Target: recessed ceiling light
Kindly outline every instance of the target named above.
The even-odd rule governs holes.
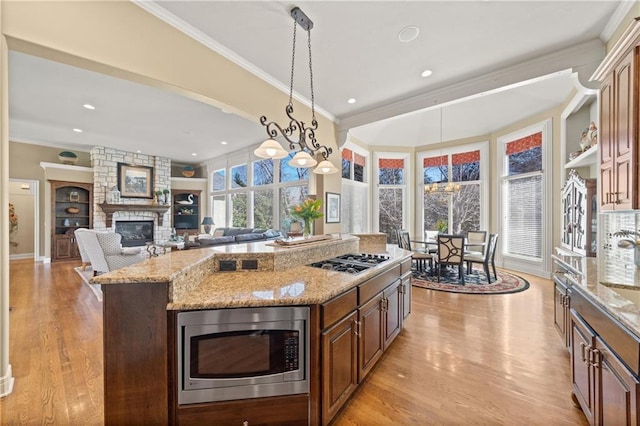
[[[229,143],[226,141],[221,141],[222,146],[223,145],[227,145]]]
[[[356,99],[355,98],[351,98],[346,101],[350,104],[352,104],[356,103]]]
[[[420,29],[414,26],[408,26],[404,28],[399,31],[398,36],[399,41],[405,43],[410,42],[414,40],[418,37]]]
[[[94,106],[90,104],[84,104],[83,107],[90,110],[95,110],[95,106]]]
[[[428,77],[432,75],[433,73],[433,71],[429,69],[425,70],[421,73],[422,78],[423,77]]]
[[[141,153],[141,150],[138,150],[135,152],[140,153]]]
[[[193,153],[190,155],[194,156],[197,156],[197,153]]]
[[[81,129],[77,128],[73,128],[73,131],[77,133],[81,133],[84,131]]]

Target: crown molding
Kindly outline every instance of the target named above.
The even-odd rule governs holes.
[[[54,163],[46,162],[40,162],[40,166],[45,170],[48,168],[56,169],[60,169],[76,171],[85,172],[92,172],[94,171],[93,167],[79,166],[63,164]]]
[[[338,132],[363,125],[420,110],[439,107],[448,103],[464,101],[470,97],[499,90],[505,90],[511,86],[537,78],[545,78],[555,73],[562,72],[588,64],[601,61],[604,56],[604,45],[600,39],[595,39],[582,43],[505,68],[447,86],[428,91],[359,113],[340,117]]]
[[[632,9],[636,3],[635,1],[622,1],[618,6],[602,31],[600,35],[601,40],[606,43],[610,40],[614,33],[617,28],[619,27],[626,16]]]
[[[168,11],[159,5],[155,1],[141,0],[132,0],[132,2],[149,13],[215,52],[251,73],[277,89],[288,95],[290,87],[243,58],[235,52],[219,43],[203,32]],[[315,111],[332,121],[337,123],[337,118],[328,111],[316,104],[314,104]],[[293,90],[293,98],[311,109],[311,101]]]

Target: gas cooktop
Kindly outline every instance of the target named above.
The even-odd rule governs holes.
[[[308,266],[310,266],[328,270],[356,274],[366,270],[376,265],[389,260],[389,256],[376,254],[347,254],[341,256],[313,263]]]

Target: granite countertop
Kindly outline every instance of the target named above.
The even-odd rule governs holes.
[[[90,283],[105,285],[115,284],[146,283],[150,284],[169,283],[169,310],[182,310],[258,306],[303,305],[322,303],[411,257],[412,253],[386,243],[376,236],[370,239],[363,237],[361,242],[356,236],[342,235],[336,240],[285,248],[275,247],[261,242],[188,250],[180,250],[147,259],[139,263],[91,278]],[[354,275],[305,266],[310,263],[354,251],[362,253],[387,254],[390,260]],[[216,256],[224,258],[231,254],[236,254],[240,257],[249,254],[258,258],[282,258],[286,267],[288,258],[295,262],[285,268],[265,271],[214,272]]]
[[[552,257],[572,273],[565,274],[573,286],[578,286],[586,296],[625,326],[633,333],[640,338],[640,288],[634,283],[609,283],[603,284],[599,279],[598,270],[599,266],[597,258],[574,255],[558,251]]]
[[[358,274],[351,275],[346,273],[324,270],[308,266],[296,266],[283,271],[267,272],[218,272],[207,276],[189,291],[176,294],[166,309],[173,310],[184,310],[258,306],[305,305],[322,303],[348,290],[411,257],[411,253],[392,245],[387,245],[383,250],[378,246],[376,250],[360,251],[371,253],[384,253],[390,256],[390,260]]]

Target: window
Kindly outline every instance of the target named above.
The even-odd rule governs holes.
[[[438,183],[442,187],[448,183],[455,183],[460,186],[460,190],[455,192],[423,192],[423,232],[437,230],[436,224],[440,221],[446,225],[445,232],[456,234],[463,234],[471,230],[486,229],[481,220],[482,194],[481,188],[487,185],[483,180],[483,173],[481,173],[481,159],[487,148],[487,143],[453,148],[444,155],[440,152],[437,156],[435,152],[427,152],[423,154],[422,159],[423,177],[422,181],[423,185]]]
[[[309,169],[300,169],[287,165],[293,154],[279,161],[268,159],[256,159],[248,162],[247,154],[242,153],[219,161],[215,164],[230,163],[234,165],[225,167],[210,167],[215,171],[211,173],[211,214],[217,227],[228,226],[265,229],[278,229],[286,233],[290,228],[291,218],[288,211],[291,206],[300,202],[308,196],[308,183]]]
[[[539,131],[504,143],[503,207],[505,212],[503,225],[504,237],[503,252],[510,255],[525,257],[530,260],[541,260],[543,255],[542,242],[543,238],[543,183],[542,146],[543,132]]]
[[[388,155],[378,158],[378,168],[377,172],[378,186],[378,231],[387,234],[387,241],[390,243],[397,243],[395,231],[398,227],[404,228],[406,222],[405,217],[407,211],[406,198],[406,193],[405,170],[407,162],[407,154],[402,154],[402,158],[394,158]]]
[[[226,170],[224,169],[220,169],[222,170],[217,170],[212,173],[212,190],[214,191],[218,191],[223,190],[226,188],[225,183],[226,183],[225,179],[226,173],[225,175]]]

